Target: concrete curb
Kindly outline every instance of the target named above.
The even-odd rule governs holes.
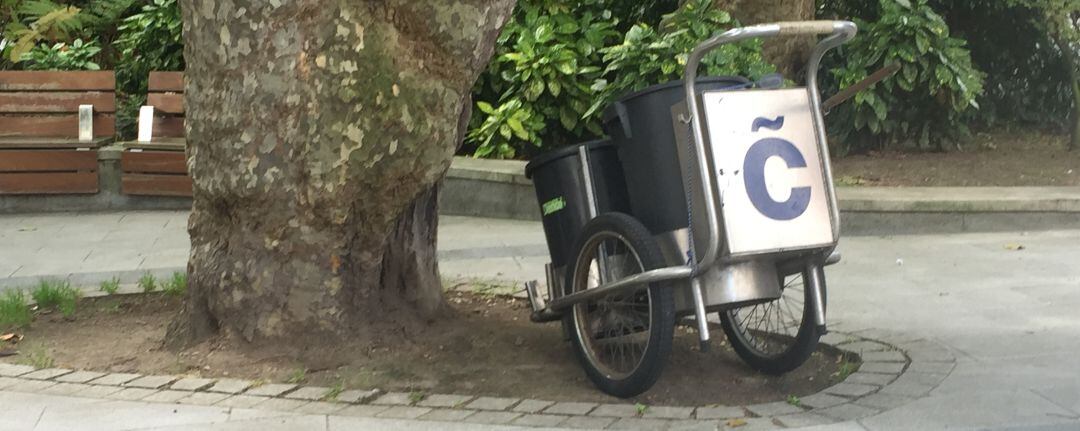
[[[838,191],[843,235],[880,235],[1080,229],[1080,187],[840,187]],[[440,205],[440,214],[538,221],[540,215],[531,181],[524,176],[525,162],[512,160],[485,160],[456,156],[443,183]],[[54,195],[0,196],[0,214],[60,211],[94,211],[162,209],[188,209],[192,205],[189,198],[131,196],[120,194],[119,149],[107,147],[99,151],[99,179],[101,191],[93,195]]]
[[[753,429],[778,429],[830,424],[870,417],[901,406],[926,396],[950,374],[955,366],[955,358],[949,350],[936,342],[886,331],[872,329],[845,333],[833,332],[821,340],[841,350],[863,356],[863,365],[842,382],[800,400],[798,405],[781,402],[739,406],[650,406],[640,415],[634,405],[568,402],[447,394],[416,394],[365,389],[348,390],[280,384],[259,384],[253,381],[182,376],[148,376],[126,373],[105,373],[58,368],[36,369],[30,366],[0,363],[0,390],[18,392],[178,404],[188,404],[303,413],[539,427],[566,427],[600,429],[646,428],[651,429],[710,429],[746,425]]]
[[[881,235],[1073,229],[1080,229],[1080,187],[838,187],[838,196],[842,214],[842,230],[845,235]],[[459,157],[455,159],[445,181],[440,209],[443,214],[529,220],[539,220],[539,211],[531,181],[524,177],[525,161],[483,160]]]

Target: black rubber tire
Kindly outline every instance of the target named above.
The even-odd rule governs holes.
[[[781,353],[770,355],[764,353],[755,348],[736,327],[730,311],[720,313],[721,325],[734,351],[750,367],[762,373],[773,375],[781,375],[796,369],[806,362],[806,361],[817,348],[821,334],[815,322],[813,309],[809,306],[811,293],[805,282],[808,274],[805,270],[800,274],[803,278],[804,305],[799,328],[794,343]],[[822,270],[821,282],[822,282],[823,301],[827,301],[824,274]],[[785,280],[781,280],[782,287]]]
[[[636,396],[650,389],[659,379],[670,355],[674,333],[675,315],[673,290],[662,283],[649,284],[650,309],[649,340],[639,365],[627,377],[620,379],[611,378],[590,363],[574,319],[574,308],[568,309],[563,315],[563,325],[569,334],[574,351],[588,378],[603,392],[616,397],[625,398]],[[666,262],[663,258],[659,248],[648,229],[633,217],[620,213],[608,213],[599,216],[586,224],[573,249],[573,259],[568,262],[565,287],[567,294],[575,290],[575,269],[592,237],[605,232],[611,232],[623,237],[631,248],[636,252],[644,271],[666,267]]]

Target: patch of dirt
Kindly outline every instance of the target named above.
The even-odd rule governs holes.
[[[838,185],[861,186],[1080,186],[1080,149],[1065,151],[1068,135],[1046,133],[1033,130],[1000,130],[987,133],[979,133],[965,146],[965,150],[944,153],[880,152],[845,157],[833,160],[834,176]]]
[[[162,348],[167,325],[180,307],[180,299],[158,294],[83,299],[73,321],[53,313],[38,316],[19,345],[22,355],[3,359],[12,362],[26,360],[28,355],[46,355],[61,367],[106,371],[244,378],[269,382],[293,382],[330,387],[341,384],[346,388],[378,388],[389,391],[411,391],[537,398],[558,401],[618,402],[595,389],[584,375],[558,323],[531,324],[527,302],[511,298],[487,296],[454,291],[447,293],[456,315],[429,326],[423,334],[411,334],[402,343],[392,346],[366,346],[340,342],[328,343],[305,355],[316,359],[305,361],[294,360],[287,345],[252,348],[220,339],[177,353]],[[661,380],[652,390],[634,400],[649,405],[737,405],[786,400],[791,395],[808,396],[838,381],[842,363],[847,371],[854,368],[836,349],[822,346],[803,367],[782,377],[761,375],[744,366],[727,344],[717,340],[709,353],[698,352],[696,335],[689,328],[678,328],[672,357]]]

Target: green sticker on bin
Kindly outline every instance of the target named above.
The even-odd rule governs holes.
[[[565,208],[566,204],[564,197],[559,197],[548,201],[542,204],[543,215],[546,216],[559,211]]]

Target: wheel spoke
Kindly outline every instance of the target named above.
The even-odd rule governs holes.
[[[769,357],[783,354],[792,344],[798,333],[805,307],[803,299],[804,291],[801,273],[786,277],[782,284],[782,295],[774,301],[728,312],[729,318],[734,328],[745,341],[746,345],[762,356]]]
[[[591,357],[589,358],[599,370],[612,377],[624,376],[634,371],[639,365],[647,349],[650,337],[651,301],[647,289],[637,291],[612,294],[574,306],[575,317],[582,320],[583,327],[588,328],[582,340]],[[599,286],[602,282],[609,283],[644,271],[638,254],[625,239],[611,232],[584,251],[590,255],[581,257],[579,261],[588,262],[588,274],[582,287],[575,286],[575,291]]]

